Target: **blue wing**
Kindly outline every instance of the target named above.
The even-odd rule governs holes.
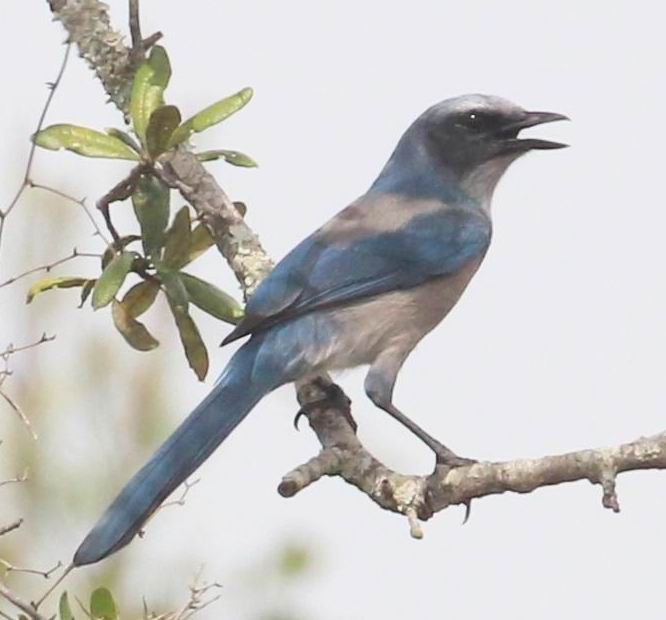
[[[278,323],[317,309],[348,303],[397,289],[411,288],[430,279],[455,272],[471,260],[484,255],[490,243],[491,225],[488,217],[479,211],[454,207],[443,207],[434,211],[416,216],[392,230],[370,230],[365,226],[356,227],[344,211],[325,226],[303,241],[286,256],[260,285],[247,304],[245,318],[225,340],[224,344]]]

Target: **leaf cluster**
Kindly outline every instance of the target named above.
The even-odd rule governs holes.
[[[215,243],[206,226],[193,220],[186,205],[171,215],[170,189],[159,172],[164,156],[185,142],[195,133],[201,132],[225,120],[245,106],[252,98],[252,89],[245,88],[212,104],[183,121],[178,107],[165,104],[164,94],[171,76],[170,62],[164,47],[155,46],[135,73],[129,107],[132,135],[120,129],[108,129],[104,132],[69,124],[52,125],[38,132],[33,138],[36,145],[51,150],[65,149],[87,157],[122,159],[139,162],[128,193],[141,234],[120,235],[112,225],[107,213],[107,225],[114,239],[103,254],[100,274],[93,278],[69,276],[47,277],[36,282],[27,293],[28,304],[40,293],[54,289],[81,288],[81,308],[89,299],[94,310],[110,306],[113,323],[128,344],[140,351],[151,351],[160,344],[139,318],[151,308],[158,296],[163,295],[168,304],[190,366],[201,381],[208,373],[208,352],[190,311],[192,305],[222,321],[236,323],[244,313],[236,300],[213,284],[183,270]],[[249,156],[234,150],[219,149],[196,154],[201,161],[223,160],[235,166],[252,167],[257,165]],[[135,274],[141,280],[121,294],[129,274]]]

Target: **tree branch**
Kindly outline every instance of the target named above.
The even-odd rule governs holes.
[[[585,479],[603,486],[603,506],[616,511],[620,509],[615,490],[615,477],[620,472],[641,469],[666,469],[666,433],[642,439],[616,447],[501,463],[480,463],[455,469],[439,467],[429,476],[404,475],[387,468],[367,451],[358,439],[348,405],[337,403],[323,404],[326,396],[320,380],[297,386],[298,398],[322,446],[321,452],[307,463],[295,469],[284,477],[278,489],[283,496],[291,497],[323,476],[338,476],[359,489],[383,508],[407,516],[413,537],[422,537],[419,522],[452,505],[468,505],[472,499],[505,492],[528,493],[540,487]],[[216,181],[187,148],[181,147],[164,159],[164,166],[157,172],[190,203],[213,234],[218,248],[234,272],[247,299],[273,266],[255,234],[244,221],[242,215]],[[110,97],[122,111],[126,111],[132,72],[129,66],[130,51],[122,42],[122,37],[110,27],[107,8],[96,0],[48,0],[52,10],[68,31],[70,40],[79,46],[81,54],[95,71]]]

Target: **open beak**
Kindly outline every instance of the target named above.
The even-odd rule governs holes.
[[[510,124],[502,129],[500,136],[504,138],[504,143],[509,151],[513,151],[517,150],[524,151],[536,149],[557,149],[567,147],[567,144],[546,140],[531,138],[527,138],[521,139],[517,137],[519,132],[524,129],[547,123],[564,120],[570,120],[567,116],[561,114],[548,112],[526,112],[523,118]]]

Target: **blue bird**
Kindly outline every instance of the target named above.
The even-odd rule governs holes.
[[[371,401],[410,429],[434,451],[439,462],[453,466],[467,463],[416,425],[393,404],[392,393],[400,368],[419,341],[445,317],[457,302],[485,256],[491,240],[491,197],[500,178],[513,161],[532,149],[557,149],[567,145],[539,139],[517,137],[522,129],[567,118],[561,114],[526,111],[501,97],[469,95],[443,101],[426,110],[405,132],[383,170],[367,192],[294,248],[259,286],[247,304],[245,317],[225,339],[224,344],[249,336],[230,361],[213,390],[126,485],[76,551],[72,564],[79,566],[97,562],[129,543],[145,522],[173,490],[192,474],[267,393],[283,385],[330,370],[369,366],[364,388]]]

